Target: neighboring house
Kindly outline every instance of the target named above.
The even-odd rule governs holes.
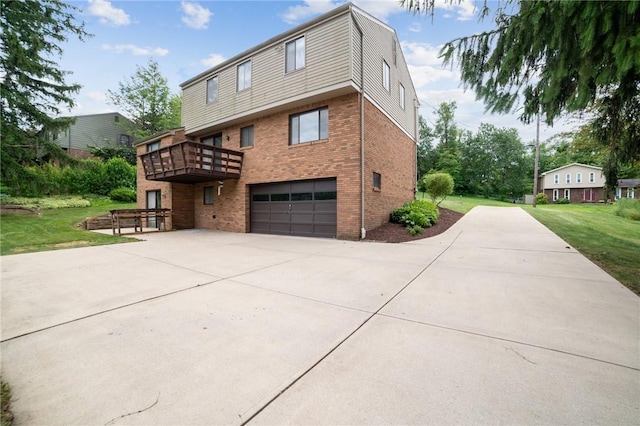
[[[542,173],[539,179],[539,192],[545,193],[550,201],[554,202],[564,198],[576,203],[585,202],[597,202],[605,200],[605,179],[602,173],[602,168],[594,166],[577,163],[574,163]]]
[[[75,121],[65,130],[49,134],[49,140],[54,141],[66,151],[71,156],[75,158],[86,158],[90,156],[88,146],[94,146],[98,147],[109,146],[131,146],[134,141],[133,134],[133,123],[120,113],[107,113],[76,116]]]
[[[387,222],[391,211],[414,198],[416,177],[416,145],[418,129],[418,100],[396,33],[392,28],[351,4],[347,3],[315,19],[268,40],[183,83],[182,129],[174,129],[138,142],[138,206],[171,208],[173,213],[168,229],[203,228],[230,231],[356,239],[364,237],[365,232]]]
[[[636,199],[640,199],[640,177],[635,179],[619,179],[615,191],[615,199],[626,198]]]

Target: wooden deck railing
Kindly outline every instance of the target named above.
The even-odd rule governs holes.
[[[215,147],[191,141],[186,141],[140,155],[141,160],[144,168],[145,176],[148,180],[154,180],[191,183],[217,179],[239,178],[241,174],[242,162],[244,153],[219,147]]]
[[[122,209],[110,210],[112,223],[112,229],[113,235],[121,235],[121,228],[126,227],[133,227],[135,232],[143,232],[143,226],[157,229],[162,231],[166,230],[166,219],[171,213],[171,209],[161,208],[159,209]]]

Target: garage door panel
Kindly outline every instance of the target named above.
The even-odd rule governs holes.
[[[337,226],[337,206],[336,179],[328,180],[287,182],[257,185],[251,187],[251,232],[304,236],[325,237],[335,238]]]

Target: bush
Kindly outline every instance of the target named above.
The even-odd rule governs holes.
[[[570,204],[570,200],[566,198],[561,198],[556,201],[555,204]]]
[[[449,195],[453,193],[454,185],[454,180],[450,174],[440,172],[438,173],[433,173],[425,175],[422,179],[423,182],[418,186],[425,189],[430,196],[433,204],[438,205]],[[436,202],[439,197],[440,201]]]
[[[125,187],[122,187],[111,190],[109,193],[109,197],[114,201],[123,202],[136,202],[137,196],[136,190],[129,188]]]
[[[3,203],[18,205],[28,208],[43,209],[54,209],[80,207],[89,207],[90,203],[89,201],[80,197],[66,196],[56,196],[52,197],[39,198],[17,197],[3,197]]]
[[[640,221],[640,200],[631,199],[623,198],[616,201],[614,207],[614,213],[618,216],[624,217],[624,218],[636,221]]]
[[[104,165],[104,174],[109,190],[125,187],[134,189],[136,186],[136,167],[130,164],[122,158],[115,157],[108,160]]]
[[[428,228],[437,222],[439,214],[437,206],[430,202],[423,200],[414,200],[405,204],[401,207],[392,211],[390,218],[391,222],[400,224],[405,226],[410,234],[413,235],[421,234],[424,228]]]
[[[548,204],[548,196],[544,193],[538,193],[536,196],[536,204]]]

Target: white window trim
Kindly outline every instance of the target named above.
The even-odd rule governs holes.
[[[402,110],[405,110],[405,104],[406,106],[405,99],[405,89],[403,85],[399,81],[399,103]]]
[[[206,80],[206,103],[208,104],[216,102],[218,100],[219,88],[219,80],[217,75],[215,76],[210,78]],[[214,80],[215,78],[216,82],[215,98],[214,96],[214,98],[210,100],[209,86],[209,82]]]
[[[594,183],[595,181],[595,172],[590,172],[589,177],[589,183]]]
[[[576,173],[576,183],[577,183],[581,184],[582,182],[582,173]]]
[[[553,189],[552,201],[556,202],[559,198],[559,190],[557,189]]]
[[[571,198],[571,190],[569,188],[565,188],[567,189],[564,189],[564,198],[570,200]]]
[[[306,64],[306,41],[305,34],[285,43],[285,74],[291,73],[298,70],[305,68]],[[297,62],[297,54],[294,54],[294,63],[292,69],[288,69],[289,62],[288,61],[288,48],[292,43],[296,49],[295,53],[297,53],[297,42],[302,39],[304,41],[303,54],[303,62],[301,66]]]
[[[252,60],[247,60],[242,63],[237,65],[236,74],[236,86],[237,92],[248,90],[252,87]],[[249,72],[248,85],[241,88],[240,85],[240,69],[247,65],[249,63]],[[243,74],[243,83],[245,79]],[[243,71],[245,75],[247,71]]]
[[[391,78],[390,67],[386,61],[387,60],[383,60],[382,70],[383,70],[383,86],[390,94],[391,90]]]
[[[565,183],[567,184],[571,184],[571,173],[566,173],[565,178]]]
[[[554,174],[554,184],[559,184],[559,174]]]
[[[633,199],[634,197],[634,188],[627,188],[627,198],[629,198]]]

